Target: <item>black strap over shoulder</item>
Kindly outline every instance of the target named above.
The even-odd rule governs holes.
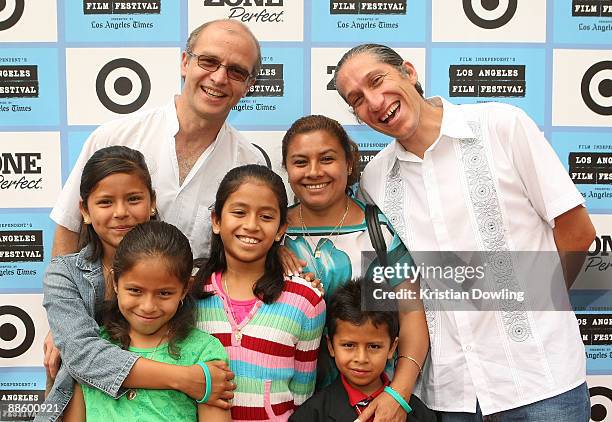
[[[365,218],[371,243],[375,251],[379,261],[379,264],[386,267],[388,265],[387,258],[387,249],[385,240],[380,226],[380,222],[378,218],[379,209],[376,205],[366,204],[365,209]]]

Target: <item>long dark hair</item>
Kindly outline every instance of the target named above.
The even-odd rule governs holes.
[[[248,182],[263,183],[276,195],[280,212],[280,228],[287,222],[287,208],[288,202],[285,188],[282,179],[270,169],[264,166],[252,164],[234,168],[227,173],[221,182],[217,192],[214,207],[214,211],[218,219],[222,219],[222,210],[229,196],[238,190],[241,185]],[[284,283],[283,269],[278,254],[281,242],[275,240],[266,257],[264,274],[256,282],[253,288],[253,293],[266,304],[276,301],[282,292]],[[200,268],[195,277],[195,289],[199,298],[209,297],[211,293],[203,291],[204,284],[213,273],[227,270],[227,264],[223,243],[220,235],[213,232],[211,242],[210,258]]]
[[[99,182],[105,178],[114,174],[121,173],[136,175],[140,178],[147,188],[151,197],[151,201],[155,201],[155,193],[152,186],[151,177],[143,155],[142,153],[138,151],[125,146],[110,146],[96,151],[88,160],[83,169],[80,185],[80,195],[84,209],[87,210],[87,202],[90,195],[95,189]],[[81,224],[80,233],[79,250],[90,244],[91,249],[89,255],[85,258],[91,261],[95,261],[101,258],[103,253],[102,243],[98,235],[91,224]],[[157,213],[151,218],[156,219]]]
[[[193,263],[192,251],[188,239],[179,229],[172,225],[161,221],[149,221],[136,226],[122,239],[116,251],[112,269],[115,284],[117,285],[123,274],[133,268],[138,261],[147,258],[162,260],[166,265],[168,272],[174,276],[188,289]],[[169,353],[176,358],[180,357],[180,351],[176,343],[186,337],[195,325],[196,319],[196,307],[194,298],[188,292],[174,316],[168,323],[168,331]],[[126,349],[130,344],[129,329],[129,324],[120,311],[116,295],[112,300],[106,302],[102,314],[103,324],[112,339],[118,342]]]
[[[282,164],[285,169],[287,168],[286,164],[289,146],[294,137],[300,134],[308,133],[320,130],[325,131],[338,140],[345,155],[346,160],[352,170],[347,178],[347,185],[345,189],[348,194],[351,185],[357,182],[359,175],[359,171],[358,167],[359,161],[359,153],[357,144],[351,140],[349,136],[340,123],[333,119],[322,115],[310,115],[297,119],[287,131],[282,140]]]

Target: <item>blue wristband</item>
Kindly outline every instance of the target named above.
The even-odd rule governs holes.
[[[408,414],[413,410],[403,397],[389,386],[384,387],[384,392],[385,392],[392,396],[394,399],[406,412]]]
[[[207,403],[210,397],[212,389],[212,384],[210,371],[208,367],[205,363],[201,362],[197,362],[197,363],[203,370],[205,378],[205,393],[202,399],[198,400],[195,401],[198,403]]]

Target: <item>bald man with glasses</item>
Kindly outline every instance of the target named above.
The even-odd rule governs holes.
[[[231,168],[249,163],[266,164],[263,155],[226,121],[229,112],[250,89],[261,66],[261,53],[259,42],[245,25],[235,20],[218,20],[203,24],[191,33],[181,60],[181,75],[184,80],[183,91],[164,106],[101,125],[88,138],[51,214],[51,218],[57,223],[52,255],[61,255],[77,251],[79,234],[82,221],[79,209],[79,186],[83,166],[91,155],[97,150],[110,145],[125,145],[138,150],[144,154],[152,176],[160,218],[177,226],[189,238],[195,257],[207,257],[210,239],[210,207],[221,179]]]

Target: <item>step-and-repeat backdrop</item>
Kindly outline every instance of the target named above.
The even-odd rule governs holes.
[[[182,48],[190,30],[207,20],[232,17],[247,24],[262,43],[263,65],[257,84],[230,114],[230,121],[266,152],[274,169],[280,171],[280,139],[293,120],[310,113],[325,114],[340,121],[359,145],[363,165],[391,140],[358,124],[336,92],[332,79],[337,61],[348,48],[363,42],[377,42],[396,47],[416,68],[427,95],[442,95],[457,103],[504,101],[523,108],[539,125],[583,195],[598,233],[572,297],[586,348],[593,421],[612,419],[612,299],[608,291],[612,276],[612,22],[612,0],[256,0],[142,0],[138,1],[44,0],[0,0],[0,420],[26,420],[42,401],[45,381],[42,365],[42,341],[48,329],[42,302],[42,278],[50,257],[54,226],[48,215],[86,137],[101,123],[165,103],[181,88],[179,67]]]

